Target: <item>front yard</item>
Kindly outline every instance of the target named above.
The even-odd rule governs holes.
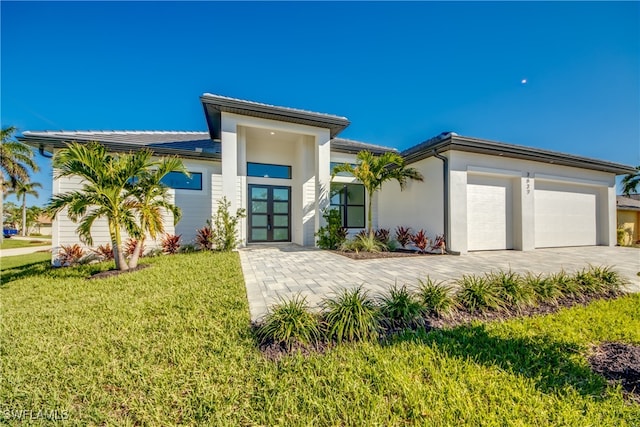
[[[625,398],[620,388],[612,387],[590,371],[587,361],[593,345],[611,340],[640,344],[640,294],[560,311],[556,314],[487,324],[476,323],[444,331],[408,333],[386,343],[345,344],[330,349],[324,354],[298,355],[270,361],[261,354],[250,329],[248,306],[238,254],[198,253],[145,259],[151,268],[103,280],[85,280],[91,274],[108,268],[105,264],[53,270],[48,267],[48,254],[3,259],[0,297],[2,310],[0,402],[2,422],[19,424],[18,417],[41,413],[40,421],[47,423],[46,416],[68,419],[70,425],[200,425],[418,425],[632,425],[640,419],[640,405]]]

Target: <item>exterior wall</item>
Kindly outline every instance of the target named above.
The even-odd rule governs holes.
[[[625,245],[629,245],[640,240],[640,211],[626,210],[619,209],[617,212],[617,228],[625,230],[627,234],[625,237],[624,242]]]
[[[248,208],[247,187],[250,184],[274,185],[291,187],[291,215],[290,220],[291,242],[308,247],[315,244],[314,233],[322,222],[321,210],[328,205],[330,176],[329,168],[330,152],[330,137],[329,130],[325,129],[227,113],[222,113],[222,152],[223,160],[219,179],[220,196],[225,196],[232,201],[232,212],[239,208]],[[291,179],[282,179],[247,176],[246,162],[274,164],[291,166]],[[248,237],[248,217],[241,221],[240,234],[242,245],[246,245]],[[215,204],[218,196],[212,193],[212,203]]]
[[[211,217],[211,177],[214,172],[220,172],[220,162],[184,159],[183,162],[189,171],[202,173],[202,190],[169,190],[170,200],[182,209],[182,219],[174,226],[172,214],[164,213],[165,233],[170,234],[182,234],[182,244],[193,243],[196,233],[196,229],[205,225],[206,220]],[[69,245],[80,243],[84,248],[89,249],[88,245],[79,242],[76,230],[79,225],[69,219],[65,209],[54,220],[51,228],[52,232],[52,244],[54,261],[61,245]],[[78,177],[53,179],[53,194],[59,194],[82,189],[82,180]],[[106,219],[98,219],[92,228],[93,248],[110,242],[110,238]],[[162,236],[158,236],[155,242],[148,237],[145,243],[147,250],[152,249],[160,246]],[[129,237],[124,233],[123,242]]]
[[[428,236],[433,239],[436,235],[443,234],[444,230],[443,162],[437,158],[431,157],[408,165],[417,169],[424,177],[424,182],[409,181],[405,189],[400,191],[399,184],[393,181],[384,184],[378,196],[379,227],[390,229],[393,238],[397,226],[410,227],[414,232],[423,229]]]
[[[550,186],[558,186],[569,189],[578,187],[580,191],[595,195],[596,200],[597,245],[615,246],[615,174],[524,160],[454,151],[448,153],[450,161],[450,222],[449,249],[463,253],[468,252],[467,201],[468,180],[481,176],[499,177],[511,182],[513,190],[512,204],[514,250],[530,250],[535,248],[535,206],[534,197],[536,188],[546,188]]]

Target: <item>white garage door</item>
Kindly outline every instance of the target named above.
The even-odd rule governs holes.
[[[467,224],[468,250],[491,250],[512,249],[512,191],[510,179],[469,175],[467,187]]]
[[[585,246],[597,244],[596,199],[596,194],[585,189],[566,187],[562,189],[536,189],[534,197],[535,210],[535,247]]]

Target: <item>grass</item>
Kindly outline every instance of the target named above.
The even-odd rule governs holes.
[[[51,242],[47,240],[39,240],[34,238],[33,240],[4,239],[3,239],[1,244],[0,249],[4,250],[7,249],[12,249],[29,247],[38,246],[46,246],[51,244]]]
[[[0,423],[22,425],[19,421],[6,419],[7,410],[55,410],[68,412],[67,425],[416,425],[507,425],[632,426],[640,419],[640,405],[625,401],[620,391],[589,371],[586,359],[592,344],[613,340],[640,344],[640,294],[559,311],[552,315],[460,327],[428,333],[421,330],[397,335],[383,344],[372,342],[344,344],[307,357],[297,354],[274,361],[267,360],[258,350],[249,326],[248,306],[238,256],[234,253],[206,253],[157,257],[143,261],[154,265],[141,271],[102,280],[84,280],[91,273],[107,269],[110,263],[64,269],[49,269],[46,254],[2,259],[0,359]]]

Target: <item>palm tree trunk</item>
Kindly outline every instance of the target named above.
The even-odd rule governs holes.
[[[139,259],[142,254],[141,253],[143,249],[144,241],[144,237],[142,237],[137,240],[135,249],[134,250],[129,260],[129,264],[128,265],[130,270],[136,267],[137,267]]]
[[[112,236],[112,244],[116,269],[119,270],[124,271],[128,269],[128,266],[125,259],[121,244],[122,243],[121,234],[120,228],[118,224],[111,223],[111,220],[109,226],[110,227]]]
[[[22,231],[21,233],[24,238],[27,234],[27,230],[26,228],[27,224],[26,213],[26,194],[23,195],[22,206]]]
[[[368,218],[368,222],[369,238],[373,240],[374,234],[372,226],[372,205],[373,193],[371,192],[369,193],[368,208],[368,213],[367,211]]]

